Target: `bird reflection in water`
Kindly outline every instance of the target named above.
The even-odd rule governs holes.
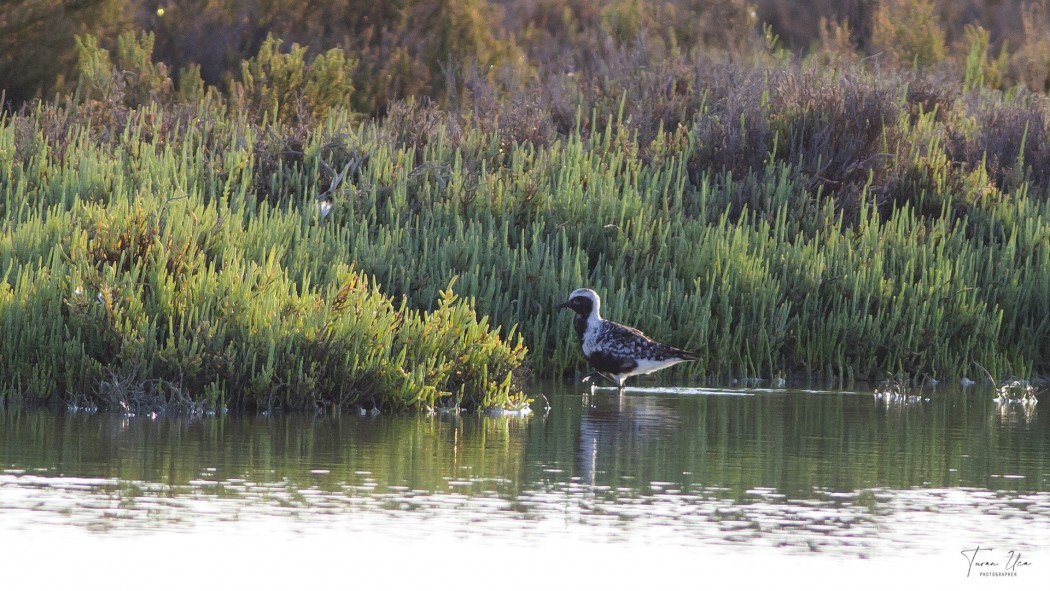
[[[678,431],[680,422],[673,398],[650,396],[614,396],[585,394],[582,398],[583,409],[576,440],[575,461],[575,472],[584,483],[594,485],[604,472],[598,465],[610,466],[620,465],[641,450],[649,448],[655,443],[670,436]]]

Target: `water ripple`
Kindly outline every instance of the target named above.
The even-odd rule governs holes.
[[[493,537],[536,546],[553,534],[594,542],[619,542],[752,550],[773,548],[847,556],[899,555],[926,550],[952,539],[985,539],[1022,548],[1045,546],[1049,538],[1045,524],[1050,522],[1050,493],[1013,493],[972,488],[891,490],[878,488],[852,491],[817,491],[808,499],[791,499],[773,489],[749,489],[743,499],[730,498],[723,489],[695,486],[668,493],[669,483],[653,482],[653,494],[641,494],[634,489],[593,486],[578,482],[545,483],[509,498],[492,493],[464,494],[476,482],[449,480],[449,492],[381,486],[367,478],[330,490],[299,486],[289,481],[253,482],[241,479],[191,481],[181,486],[106,478],[59,477],[10,471],[0,474],[0,509],[5,516],[0,533],[70,527],[129,536],[159,529],[221,533],[259,522],[301,533],[334,529],[349,533],[365,533],[381,529],[390,536],[407,540],[450,533],[482,540]]]

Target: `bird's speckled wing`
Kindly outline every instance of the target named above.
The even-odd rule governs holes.
[[[614,357],[636,359],[643,358],[659,361],[672,358],[695,359],[699,358],[695,354],[657,342],[647,337],[639,330],[610,321],[605,321],[596,339],[596,344],[604,354]]]

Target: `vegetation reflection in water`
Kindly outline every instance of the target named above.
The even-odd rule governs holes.
[[[47,525],[129,532],[158,528],[220,531],[238,521],[273,520],[297,531],[317,527],[386,533],[407,538],[450,529],[468,535],[512,537],[541,545],[548,534],[587,538],[746,548],[777,547],[865,556],[920,549],[959,534],[1026,547],[1045,543],[1050,519],[1050,428],[1036,407],[997,405],[981,393],[950,392],[919,404],[887,405],[867,394],[799,391],[630,389],[625,397],[564,391],[551,397],[552,413],[527,417],[383,415],[311,417],[303,415],[151,418],[80,414],[59,415],[10,409],[0,414],[0,505],[8,516],[0,530],[29,530]]]

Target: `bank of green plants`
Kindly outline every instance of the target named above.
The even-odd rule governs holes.
[[[280,409],[520,408],[526,403],[517,374],[526,350],[511,325],[502,330],[474,313],[473,302],[454,293],[454,275],[423,309],[404,296],[385,294],[319,215],[316,186],[290,167],[259,180],[256,153],[273,126],[257,126],[246,118],[200,102],[181,108],[128,100],[148,77],[127,85],[115,75],[85,79],[83,97],[4,119],[0,141],[3,232],[0,241],[0,391],[4,398],[139,411],[168,409],[204,410],[225,407]],[[85,61],[108,71],[108,55],[85,47]]]
[[[5,398],[139,409],[156,407],[349,408],[521,407],[524,376],[572,377],[582,366],[569,319],[551,310],[574,288],[587,285],[602,294],[605,316],[640,327],[653,336],[700,353],[701,361],[671,370],[688,381],[786,377],[845,383],[894,375],[920,379],[977,376],[977,364],[999,377],[1047,376],[1050,356],[1050,110],[1046,95],[1017,87],[1004,91],[977,83],[984,59],[973,59],[964,72],[872,68],[865,64],[793,59],[771,44],[743,61],[640,46],[609,47],[597,65],[554,80],[520,73],[496,79],[463,71],[465,92],[443,107],[416,98],[389,104],[381,119],[352,110],[354,61],[336,51],[312,53],[274,41],[222,88],[207,85],[190,69],[177,78],[151,57],[153,37],[127,34],[110,53],[88,36],[81,41],[77,91],[4,116],[0,130],[0,390]],[[978,35],[974,56],[990,51]]]

